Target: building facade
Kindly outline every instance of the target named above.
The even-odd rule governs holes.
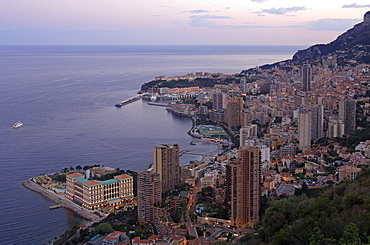
[[[241,97],[233,96],[235,97],[231,97],[227,104],[227,121],[226,121],[229,127],[229,128],[234,129],[241,127],[242,119],[242,113],[244,102],[242,97]]]
[[[299,108],[298,130],[299,138],[299,147],[302,151],[311,147],[311,142],[312,136],[311,138],[312,126],[312,116],[311,112],[308,107],[303,107]]]
[[[212,96],[213,102],[213,108],[211,109],[218,111],[218,110],[222,110],[226,108],[227,98],[227,94],[222,92],[219,90],[215,90]]]
[[[310,91],[311,84],[312,78],[312,69],[310,65],[308,64],[304,64],[302,67],[301,71],[301,75],[302,91]]]
[[[252,137],[257,137],[258,130],[258,126],[254,124],[250,124],[250,125],[243,127],[240,130],[240,146],[244,146],[245,144],[245,140]]]
[[[342,120],[344,124],[344,132],[345,134],[349,134],[353,131],[355,130],[356,122],[356,102],[355,100],[345,99],[347,100],[343,100],[339,101],[339,120]]]
[[[91,180],[85,179],[83,174],[78,173],[73,173],[66,176],[66,192],[65,196],[70,200],[90,210],[98,209],[102,207],[109,206],[115,207],[119,206],[125,202],[125,201],[134,197],[133,190],[133,177],[125,174],[120,175],[116,176],[112,179],[104,181]]]
[[[309,106],[311,111],[311,117],[312,115],[311,122],[311,137],[314,139],[319,139],[323,137],[324,119],[324,113],[323,106],[321,105],[313,104]]]
[[[160,180],[162,188],[162,192],[170,191],[170,190],[174,189],[175,185],[180,183],[180,175],[179,152],[179,146],[176,144],[172,145],[161,145],[154,148],[154,160],[153,167],[154,171],[160,175]]]
[[[239,149],[239,159],[229,163],[227,167],[227,184],[226,201],[230,209],[230,213],[231,225],[238,227],[252,227],[258,224],[260,218],[259,214],[260,206],[260,189],[261,185],[260,180],[260,149],[256,147],[250,147],[246,146]]]
[[[161,187],[160,178],[159,174],[151,171],[143,171],[138,173],[138,192],[137,196],[138,204],[138,223],[145,223],[154,222],[155,218],[155,211],[154,204],[162,202],[162,192]]]

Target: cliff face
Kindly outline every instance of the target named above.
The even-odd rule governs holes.
[[[303,62],[303,61],[315,59],[321,56],[330,54],[336,51],[344,49],[356,45],[370,45],[370,11],[365,14],[364,22],[358,24],[341,35],[337,39],[333,41],[328,44],[320,44],[312,46],[304,50],[299,50],[293,57],[293,61]]]

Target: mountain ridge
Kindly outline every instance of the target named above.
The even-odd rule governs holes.
[[[348,30],[339,36],[333,41],[327,44],[317,44],[310,47],[306,49],[297,51],[294,55],[292,59],[294,61],[300,62],[304,62],[308,60],[313,60],[319,57],[332,54],[332,53],[358,45],[370,45],[370,10],[369,12],[365,13],[363,22],[357,24],[352,28]]]

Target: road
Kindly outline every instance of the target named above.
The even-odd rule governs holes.
[[[186,216],[185,214],[186,221],[186,225],[189,235],[198,238],[198,235],[196,231],[196,227],[193,226],[190,217],[190,213],[194,213],[196,204],[196,196],[199,190],[199,187],[197,186],[193,188],[193,189],[189,194],[189,200],[187,205]]]

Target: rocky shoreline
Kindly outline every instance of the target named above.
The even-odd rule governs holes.
[[[95,214],[90,211],[85,209],[74,203],[64,197],[57,194],[52,191],[47,189],[32,181],[32,179],[22,181],[22,185],[26,188],[37,193],[54,202],[61,205],[62,207],[70,209],[70,210],[84,218],[93,222],[96,222],[102,219],[102,217]]]

